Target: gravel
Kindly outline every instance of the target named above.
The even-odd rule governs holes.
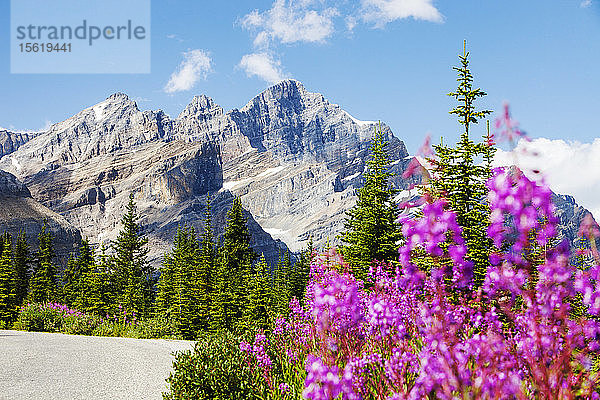
[[[122,399],[131,400],[142,399],[146,400],[163,398],[161,393],[167,390],[166,380],[171,370],[175,352],[192,348],[194,342],[177,340],[116,338],[66,335],[62,334],[0,330],[0,399],[14,400],[27,399],[62,400],[91,399]]]

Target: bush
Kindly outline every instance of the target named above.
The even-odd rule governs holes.
[[[239,348],[239,338],[227,332],[200,337],[193,350],[178,353],[173,364],[174,369],[167,380],[170,391],[162,396],[165,400],[186,399],[203,399],[228,400],[262,398],[260,380],[258,375],[253,374],[245,362],[244,355]]]
[[[70,334],[74,334],[91,335],[96,328],[101,322],[101,318],[94,315],[85,314],[67,307],[58,303],[32,303],[21,307],[17,319],[14,324],[15,329],[30,331],[51,332],[58,332]]]
[[[162,315],[161,315],[143,320],[129,326],[120,336],[126,337],[152,339],[156,338],[171,339],[181,339],[175,326],[174,322],[170,319]]]
[[[136,319],[135,314],[129,315],[124,311],[117,315],[102,317],[92,314],[83,313],[58,303],[32,303],[20,308],[18,316],[14,325],[14,329],[29,331],[52,332],[71,334],[116,337],[147,338],[156,338],[179,339],[172,321],[163,316],[159,316],[140,321]]]

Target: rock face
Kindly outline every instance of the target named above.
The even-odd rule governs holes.
[[[184,223],[201,229],[207,193],[212,194],[214,221],[217,233],[221,233],[233,196],[240,196],[247,212],[254,248],[273,262],[281,249],[301,250],[312,235],[316,245],[337,244],[347,210],[355,204],[357,188],[361,187],[369,145],[378,123],[357,120],[318,93],[309,92],[299,81],[285,80],[265,90],[242,107],[228,112],[204,95],[194,97],[177,118],[172,119],[161,111],[140,111],[135,102],[122,93],[118,93],[35,136],[12,148],[0,160],[0,168],[15,175],[25,183],[33,198],[64,217],[94,243],[105,243],[116,238],[129,193],[134,194],[150,244],[152,259],[156,265],[171,245],[177,226]],[[402,141],[395,137],[385,124],[380,124],[389,143],[388,152],[392,163],[393,183],[399,189],[407,189],[410,183],[400,178],[410,159]]]
[[[245,205],[263,228],[274,237],[281,239],[295,251],[300,250],[311,235],[317,245],[324,245],[327,240],[333,244],[338,243],[337,236],[343,228],[345,213],[356,201],[355,190],[363,184],[362,175],[371,138],[377,126],[376,122],[358,121],[335,104],[328,102],[321,94],[308,92],[298,81],[288,80],[273,86],[257,96],[239,110],[233,110],[227,115],[252,146],[252,151],[243,153],[230,162],[224,162],[224,188],[241,197]],[[381,127],[389,142],[388,150],[396,177],[394,182],[398,188],[405,188],[408,184],[399,177],[406,166],[408,153],[403,143],[393,135],[389,128],[382,123]]]
[[[583,219],[589,211],[583,207],[577,204],[575,200],[572,196],[553,193],[552,199],[556,209],[556,214],[559,219],[558,229],[559,233],[559,240],[566,239],[570,244],[572,252],[580,246],[580,239],[578,235],[580,225]]]
[[[0,158],[15,151],[22,145],[26,142],[31,139],[39,133],[35,132],[11,132],[0,128]]]
[[[48,228],[54,236],[55,251],[60,261],[65,262],[70,254],[80,242],[81,238],[78,230],[68,222],[64,217],[49,209],[33,199],[29,191],[25,185],[18,181],[16,177],[11,174],[0,170],[0,232],[7,232],[11,234],[14,240],[20,232],[25,232],[31,250],[36,251],[38,244],[38,235],[45,220]]]
[[[317,245],[329,240],[334,244],[343,224],[344,212],[355,203],[355,189],[361,185],[365,159],[376,124],[356,120],[338,106],[327,101],[321,94],[308,92],[298,81],[287,80],[269,88],[241,108],[227,112],[206,96],[196,96],[176,119],[171,119],[161,111],[140,111],[135,102],[122,93],[117,93],[21,144],[0,160],[0,168],[22,179],[35,199],[66,218],[94,243],[103,243],[116,237],[129,193],[133,192],[151,245],[151,256],[156,262],[169,247],[178,224],[184,223],[201,228],[206,193],[214,193],[215,226],[222,226],[233,195],[240,196],[247,211],[255,248],[273,261],[280,249],[300,250],[312,234]],[[401,172],[405,166],[407,153],[403,143],[395,137],[387,126],[381,125],[390,143],[389,148],[395,170]],[[406,185],[401,179],[396,179],[398,186]]]

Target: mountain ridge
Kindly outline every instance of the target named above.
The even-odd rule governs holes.
[[[346,212],[356,202],[356,192],[364,182],[363,175],[371,137],[379,125],[388,143],[393,185],[400,190],[409,188],[415,180],[401,178],[411,159],[403,142],[395,136],[387,125],[357,119],[319,93],[309,91],[297,80],[285,80],[266,89],[248,101],[244,106],[227,111],[205,94],[194,96],[175,119],[160,110],[140,110],[136,102],[124,93],[118,92],[21,143],[0,159],[0,168],[17,176],[29,189],[33,198],[66,218],[94,243],[99,244],[115,238],[129,194],[133,192],[153,247],[151,257],[157,264],[163,252],[168,250],[177,226],[184,223],[202,229],[203,205],[209,192],[215,195],[217,223],[225,223],[226,210],[233,196],[240,196],[257,241],[252,244],[272,262],[282,250],[300,251],[312,235],[317,246],[339,244],[338,235],[343,229]],[[567,213],[573,221],[581,216]]]

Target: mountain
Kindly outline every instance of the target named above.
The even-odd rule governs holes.
[[[129,193],[133,191],[150,243],[151,257],[156,264],[169,247],[178,224],[189,224],[201,230],[206,194],[213,193],[215,225],[222,228],[233,195],[241,197],[248,216],[255,249],[274,261],[280,250],[300,251],[311,234],[317,244],[333,241],[343,225],[344,213],[355,201],[355,189],[361,185],[365,157],[377,123],[358,121],[319,94],[308,92],[299,81],[287,80],[268,88],[241,108],[227,112],[207,96],[196,96],[177,118],[172,119],[161,111],[140,111],[136,103],[124,94],[118,93],[33,137],[6,153],[0,161],[0,168],[15,175],[25,183],[34,199],[66,218],[94,243],[99,244],[116,238]],[[403,170],[408,154],[403,143],[382,123],[397,173]],[[407,184],[397,179],[399,186]]]
[[[0,170],[0,222],[1,232],[8,232],[12,234],[13,242],[21,231],[25,233],[31,251],[36,251],[38,244],[38,236],[45,220],[49,230],[54,236],[55,251],[59,260],[64,263],[81,239],[79,231],[69,223],[64,217],[49,209],[33,199],[27,187],[17,180],[14,175]]]
[[[312,236],[316,245],[337,244],[347,210],[356,203],[356,190],[362,186],[365,162],[373,133],[379,125],[387,140],[394,185],[401,190],[406,189],[414,182],[400,178],[411,159],[404,145],[385,124],[358,120],[320,94],[309,91],[297,80],[286,80],[268,88],[240,108],[227,111],[206,95],[195,96],[175,119],[160,111],[141,111],[135,102],[123,93],[117,93],[36,135],[19,141],[11,135],[13,147],[6,146],[0,162],[0,169],[13,174],[26,185],[34,199],[65,218],[93,243],[100,244],[116,238],[130,192],[134,194],[150,244],[152,263],[158,264],[164,252],[169,249],[178,225],[185,224],[201,229],[207,194],[214,198],[213,211],[217,234],[222,234],[227,211],[234,196],[240,196],[247,215],[255,249],[273,263],[281,250],[302,250]],[[563,213],[570,233],[580,215],[574,204],[565,201]]]

